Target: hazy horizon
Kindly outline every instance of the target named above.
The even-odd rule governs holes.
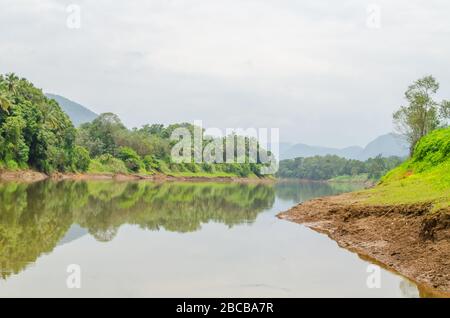
[[[193,0],[117,1],[113,3],[103,1],[1,0],[0,27],[0,73],[13,72],[28,79],[46,92],[61,95],[84,106],[97,113],[114,112],[130,127],[151,123],[192,122],[200,118],[206,127],[255,127],[280,128],[280,140],[284,142],[334,147],[363,146],[377,137],[393,131],[392,114],[404,102],[403,95],[408,85],[423,75],[432,74],[442,84],[437,98],[450,98],[449,45],[450,22],[447,17],[450,3],[442,0],[427,1],[346,1],[338,3],[332,1],[254,0]],[[80,7],[80,28],[68,28],[67,19],[73,12],[66,12],[70,3]],[[372,3],[380,10],[374,26],[367,22],[374,13]]]

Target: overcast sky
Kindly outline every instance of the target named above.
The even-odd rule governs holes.
[[[445,0],[424,1],[398,0],[375,1],[265,0],[105,0],[66,1],[56,0],[0,0],[0,73],[13,72],[29,79],[46,92],[59,94],[85,105],[98,113],[111,111],[118,114],[129,127],[150,123],[170,123],[200,119],[206,127],[279,127],[282,141],[332,146],[364,145],[378,135],[393,131],[391,113],[403,103],[403,93],[411,82],[425,74],[433,74],[441,84],[440,98],[450,98],[450,2]],[[81,10],[81,28],[69,28],[67,6],[76,3]]]

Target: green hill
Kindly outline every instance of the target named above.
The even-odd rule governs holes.
[[[433,202],[435,210],[442,208],[450,207],[450,128],[446,128],[437,130],[422,138],[416,147],[413,157],[398,167],[387,174],[375,188],[362,192],[368,194],[368,203],[387,204],[405,204],[423,202]]]
[[[58,95],[52,94],[44,94],[50,99],[54,99],[60,106],[63,110],[69,117],[72,121],[75,126],[77,127],[84,123],[90,122],[99,116],[87,108],[79,104],[64,97]]]

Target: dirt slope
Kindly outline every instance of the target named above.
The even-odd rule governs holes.
[[[286,212],[278,214],[280,218],[303,224],[315,230],[326,234],[341,246],[384,265],[387,269],[397,272],[421,285],[423,293],[428,295],[450,297],[450,210],[446,210],[430,213],[431,204],[403,205],[390,206],[386,205],[375,206],[361,203],[363,197],[353,194],[345,194],[338,196],[321,198],[306,202],[297,206]]]

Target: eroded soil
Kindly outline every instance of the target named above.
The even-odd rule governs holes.
[[[303,224],[315,230],[326,234],[341,246],[359,254],[363,257],[381,263],[386,268],[417,282],[424,296],[437,296],[450,297],[450,209],[431,212],[432,207],[431,203],[408,205],[367,205],[362,203],[362,198],[354,194],[345,194],[337,196],[320,198],[300,204],[288,211],[278,214],[280,218]]]

